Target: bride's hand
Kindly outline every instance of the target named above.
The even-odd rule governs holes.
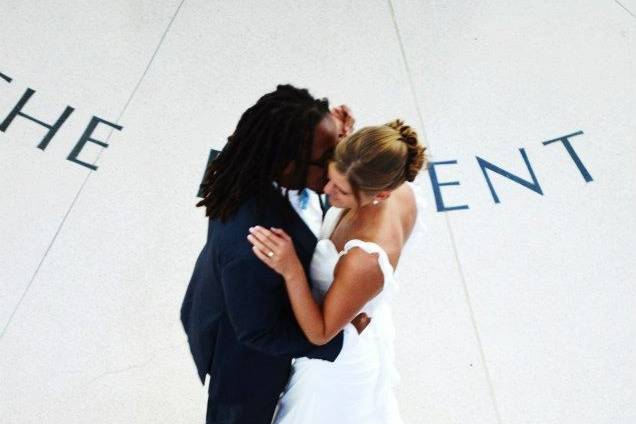
[[[272,227],[271,231],[260,226],[250,227],[250,233],[247,237],[254,247],[252,249],[258,258],[271,268],[284,277],[291,276],[298,272],[304,272],[294,248],[292,239],[284,230]]]
[[[336,107],[331,110],[331,116],[335,119],[338,129],[338,137],[340,138],[344,137],[348,135],[352,132],[355,120],[349,107],[345,105],[341,105]]]

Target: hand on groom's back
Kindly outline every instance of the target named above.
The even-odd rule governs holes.
[[[351,322],[357,330],[360,335],[362,332],[370,322],[372,317],[368,317],[367,313],[362,312],[356,316]]]

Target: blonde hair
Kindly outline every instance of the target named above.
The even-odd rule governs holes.
[[[361,192],[372,194],[385,190],[393,190],[406,181],[412,182],[423,167],[427,164],[428,160],[425,154],[426,147],[420,144],[415,131],[401,120],[397,119],[383,125],[364,127],[345,138],[337,145],[334,155],[334,164],[337,170],[346,176],[359,203]]]

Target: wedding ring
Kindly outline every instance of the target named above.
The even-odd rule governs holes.
[[[274,252],[273,251],[269,251],[267,254],[267,256],[271,258],[272,257],[274,256]]]

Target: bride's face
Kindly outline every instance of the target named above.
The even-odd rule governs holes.
[[[337,207],[347,209],[351,209],[361,206],[357,204],[355,196],[346,176],[338,171],[332,161],[328,166],[328,177],[329,179],[324,189],[324,193],[328,194],[330,204]],[[364,193],[361,193],[361,199],[362,203],[366,203],[368,199]]]
[[[329,196],[329,203],[334,206],[341,208],[350,208],[349,204],[352,202],[355,204],[355,197],[345,175],[337,171],[332,161],[328,166],[328,181],[323,191]]]

